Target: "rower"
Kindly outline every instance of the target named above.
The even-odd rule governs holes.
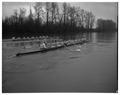
[[[43,49],[44,48],[46,48],[46,45],[44,41],[42,44]]]
[[[44,40],[41,45],[42,48],[48,48],[46,46],[46,42]]]

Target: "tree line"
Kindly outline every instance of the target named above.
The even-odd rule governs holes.
[[[117,26],[115,22],[111,20],[98,19],[97,21],[97,25],[96,29],[97,31],[101,31],[112,32],[117,30]]]
[[[36,3],[30,7],[29,11],[29,15],[26,16],[26,10],[25,8],[21,8],[18,10],[14,10],[14,14],[12,16],[4,18],[2,22],[2,28],[3,38],[21,37],[28,37],[46,35],[50,36],[55,35],[62,35],[70,33],[75,33],[87,30],[92,29],[94,25],[95,17],[92,12],[90,12],[80,8],[80,7],[71,6],[69,3],[59,3],[61,4],[54,2],[38,2]],[[34,9],[34,13],[32,9],[32,7]]]

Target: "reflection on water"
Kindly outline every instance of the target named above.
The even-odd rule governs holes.
[[[81,45],[77,45],[66,48],[60,49],[55,51],[51,51],[46,53],[40,53],[26,56],[18,57],[13,57],[9,58],[5,56],[11,55],[17,52],[15,48],[11,48],[7,49],[8,48],[3,49],[3,69],[2,67],[3,73],[3,92],[45,92],[43,91],[52,92],[50,91],[59,92],[116,92],[117,88],[117,33],[96,33],[92,32],[94,33],[89,33],[85,34],[85,32],[82,36],[86,37],[89,41],[88,43]],[[69,39],[73,39],[81,37],[81,36],[82,35],[78,34],[76,35],[68,36],[63,38]],[[77,49],[81,49],[80,50],[79,52],[74,51]],[[18,44],[15,45],[18,46]]]
[[[100,32],[97,33],[93,32],[95,33],[91,33],[89,37],[91,37],[89,39],[94,43],[102,42],[103,43],[110,43],[116,39],[117,35],[117,33],[100,33],[102,32],[98,33]]]

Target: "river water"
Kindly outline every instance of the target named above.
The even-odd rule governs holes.
[[[12,54],[17,50],[15,48],[11,48],[5,49],[3,47],[2,74],[2,91],[7,93],[12,92],[116,92],[117,90],[117,82],[118,84],[117,77],[117,70],[118,66],[117,59],[117,33],[90,33],[87,37],[89,40],[89,42],[82,45],[77,45],[66,48],[56,50],[45,53],[39,53],[31,55],[24,56],[18,57],[7,57]],[[80,51],[76,51],[76,49],[80,49]]]

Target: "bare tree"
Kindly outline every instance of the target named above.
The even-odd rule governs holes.
[[[91,13],[93,12],[90,12],[90,26],[89,24],[90,29],[92,29],[94,25],[95,20],[95,16]]]
[[[50,3],[48,2],[46,2],[46,22],[48,27],[49,18],[50,8]]]
[[[30,6],[29,15],[28,17],[30,21],[33,21],[33,15],[31,7]]]
[[[79,7],[77,7],[76,10],[76,23],[78,27],[83,28],[84,26],[84,10]]]
[[[39,23],[42,23],[42,20],[44,12],[42,7],[43,7],[41,2],[37,2],[37,4],[36,2],[34,7],[35,11],[35,15],[37,19],[38,24]]]
[[[14,14],[16,25],[18,22],[18,15],[19,15],[17,10],[14,10]]]
[[[26,9],[24,8],[20,8],[19,21],[20,24],[22,24],[25,17],[26,11]]]
[[[76,12],[75,7],[73,7],[69,6],[68,9],[68,19],[70,20],[70,24],[74,32],[74,26],[75,22]]]
[[[64,24],[65,26],[66,20],[66,16],[67,12],[66,14],[67,10],[67,3],[63,3],[63,12]]]
[[[93,12],[89,12],[85,11],[85,26],[87,29],[91,29],[93,27],[95,19],[95,16],[91,13]]]

